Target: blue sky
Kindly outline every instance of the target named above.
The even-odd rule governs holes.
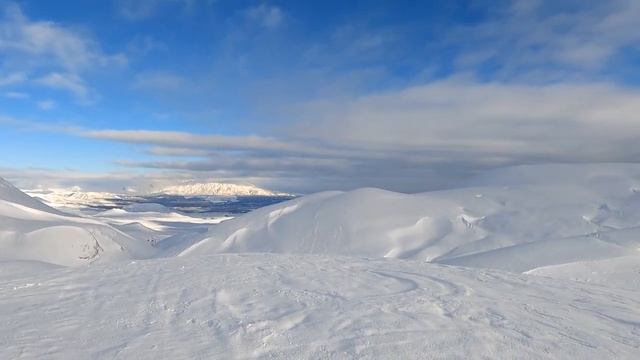
[[[410,192],[445,187],[489,168],[512,165],[557,162],[634,162],[638,159],[634,144],[640,137],[640,71],[640,33],[636,31],[640,5],[636,0],[592,1],[563,0],[459,1],[255,1],[189,0],[31,1],[0,1],[0,174],[22,186],[80,186],[96,190],[133,186],[143,191],[150,186],[189,180],[250,182],[284,191],[302,192],[372,186]]]

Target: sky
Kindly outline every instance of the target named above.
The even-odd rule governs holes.
[[[161,186],[192,181],[244,182],[294,194],[372,186],[406,193],[453,187],[480,173],[504,166],[555,163],[632,162],[640,161],[640,1],[631,0],[380,1],[108,0],[0,1],[0,175],[24,188],[79,186],[87,190],[114,191],[127,187],[143,192]]]

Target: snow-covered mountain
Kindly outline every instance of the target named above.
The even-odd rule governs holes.
[[[276,192],[260,188],[253,185],[245,185],[225,183],[210,182],[212,183],[199,183],[185,184],[166,187],[158,192],[158,193],[170,195],[189,196],[286,196],[290,194]]]
[[[145,243],[137,240],[97,220],[68,215],[50,207],[22,192],[4,180],[0,178],[0,261],[36,261],[58,265],[72,266],[91,262],[117,259],[144,258],[152,255],[153,249]]]

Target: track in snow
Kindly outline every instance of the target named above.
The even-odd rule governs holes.
[[[93,266],[81,271],[74,269],[51,270],[47,275],[0,278],[0,316],[5,322],[0,333],[0,358],[79,358],[112,359],[202,358],[211,359],[246,358],[467,358],[472,357],[531,358],[634,358],[640,350],[640,299],[637,292],[558,280],[486,270],[459,268],[418,262],[383,259],[256,254],[252,255],[220,255]]]

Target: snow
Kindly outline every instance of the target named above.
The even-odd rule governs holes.
[[[74,266],[96,261],[150,257],[154,252],[152,248],[110,226],[95,220],[68,215],[52,208],[26,195],[0,178],[0,261],[8,261],[23,260],[44,262],[57,265]]]
[[[112,207],[117,206],[116,200],[120,199],[123,195],[105,192],[96,192],[84,191],[79,188],[75,187],[70,189],[62,189],[58,188],[46,189],[33,189],[25,190],[25,193],[44,202],[49,205],[59,209],[63,209],[72,211],[89,206],[105,206]]]
[[[134,204],[121,209],[115,209],[104,211],[93,216],[103,222],[109,224],[134,238],[154,246],[156,257],[174,256],[196,243],[207,230],[210,225],[218,224],[231,218],[224,215],[216,215],[197,217],[187,215],[173,211],[159,204]]]
[[[157,204],[138,204],[84,216],[69,215],[31,198],[4,181],[0,181],[0,339],[0,358],[66,358],[121,359],[192,358],[220,359],[237,358],[327,359],[358,358],[448,359],[489,358],[556,359],[560,358],[637,359],[640,345],[640,166],[625,164],[527,166],[502,169],[482,175],[460,188],[412,195],[368,188],[345,192],[327,192],[300,197],[232,218],[216,215],[187,215]]]
[[[290,194],[276,192],[260,188],[253,185],[246,185],[227,183],[217,183],[199,183],[176,185],[167,187],[157,192],[161,194],[187,196],[286,196]]]
[[[182,257],[198,254],[260,252],[381,257],[420,260],[455,265],[498,269],[516,272],[525,272],[536,268],[575,262],[600,260],[624,256],[640,255],[640,194],[632,190],[640,183],[640,167],[629,165],[608,165],[603,168],[596,166],[535,166],[498,170],[504,181],[492,180],[496,185],[486,185],[494,176],[486,175],[476,180],[476,185],[465,188],[410,195],[374,189],[363,189],[347,192],[329,192],[307,196],[260,209],[210,228],[202,240],[183,252]],[[543,176],[539,174],[561,174],[562,180],[553,179],[555,175]]]
[[[636,291],[640,291],[640,256],[636,255],[634,256],[625,256],[593,261],[582,261],[537,268],[527,272],[529,274],[559,278],[611,287],[631,289]]]
[[[252,254],[248,255],[220,255],[95,266],[82,270],[57,270],[36,278],[3,279],[0,289],[0,318],[4,319],[3,334],[0,338],[0,358],[185,359],[273,358],[286,359],[349,359],[353,358],[410,359],[526,358],[530,359],[591,358],[636,359],[640,345],[639,293],[576,282],[487,270],[451,267],[414,261],[313,256]]]
[[[4,201],[4,202],[16,204],[35,209],[40,210],[45,212],[56,213],[60,214],[60,212],[27,195],[16,188],[4,179],[0,178],[0,200]]]

